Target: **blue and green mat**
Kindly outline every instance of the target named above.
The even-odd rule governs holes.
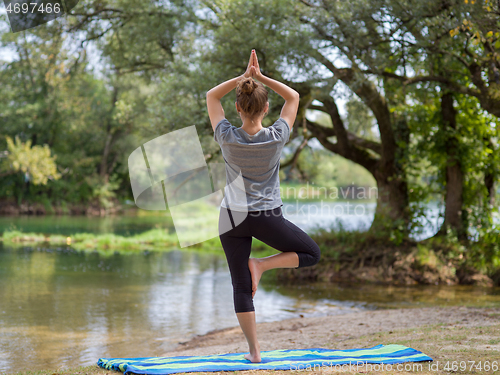
[[[385,345],[381,344],[370,348],[338,350],[332,349],[302,349],[261,351],[262,363],[252,363],[244,358],[244,353],[233,353],[217,355],[199,356],[154,357],[144,358],[100,358],[97,364],[102,368],[120,371],[126,374],[130,373],[155,375],[172,374],[184,372],[205,372],[228,371],[257,370],[301,370],[339,367],[343,365],[358,366],[366,363],[390,365],[409,362],[433,361],[430,357],[417,350],[401,345],[393,344]]]

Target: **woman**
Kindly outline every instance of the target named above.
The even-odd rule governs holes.
[[[221,147],[226,166],[227,187],[237,175],[242,175],[246,200],[235,199],[233,195],[227,193],[221,205],[219,224],[220,239],[227,259],[231,275],[235,310],[238,320],[249,346],[249,353],[244,357],[252,362],[261,362],[260,347],[257,338],[253,299],[262,273],[273,268],[297,268],[315,265],[320,259],[320,248],[306,233],[282,216],[279,177],[279,161],[284,144],[289,140],[290,132],[295,120],[299,103],[299,94],[289,87],[261,74],[256,53],[253,49],[247,69],[243,75],[224,82],[207,92],[207,107],[215,138]],[[263,83],[285,99],[280,117],[271,127],[262,128],[262,120],[267,113],[269,107],[267,91]],[[220,99],[236,87],[236,108],[242,120],[242,125],[239,129],[231,125],[225,117]],[[251,250],[252,236],[282,252],[265,258],[249,258]],[[229,230],[221,230],[222,217],[230,217],[231,225]]]

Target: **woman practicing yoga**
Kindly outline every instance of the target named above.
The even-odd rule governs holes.
[[[228,262],[233,288],[234,307],[238,320],[249,346],[249,353],[244,357],[252,362],[261,362],[260,347],[257,338],[255,315],[253,300],[262,273],[269,269],[307,267],[318,263],[320,256],[320,248],[306,233],[282,216],[279,177],[279,164],[281,153],[285,144],[289,139],[290,132],[295,120],[299,103],[299,94],[288,86],[263,75],[260,70],[255,50],[252,51],[247,70],[243,75],[226,81],[208,91],[206,97],[209,116],[214,132],[214,138],[220,146],[226,167],[227,187],[240,174],[244,184],[244,195],[247,199],[236,199],[237,194],[226,194],[221,206],[219,221],[219,235]],[[279,119],[271,126],[264,128],[261,123],[269,108],[268,95],[263,83],[285,99]],[[225,116],[220,100],[236,87],[236,108],[243,123],[240,128],[232,126]],[[265,258],[250,258],[252,236],[282,252]],[[227,224],[227,216],[232,224]]]

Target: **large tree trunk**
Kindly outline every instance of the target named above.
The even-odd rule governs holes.
[[[449,138],[447,143],[448,151],[448,155],[445,173],[446,186],[445,199],[445,214],[444,221],[437,235],[442,235],[446,233],[448,228],[455,230],[459,238],[464,238],[466,234],[466,226],[464,225],[465,217],[463,210],[463,195],[464,177],[458,153],[458,141],[455,135]],[[456,111],[453,105],[453,94],[447,93],[442,96],[441,105],[442,123],[443,131],[447,132],[448,128],[456,130]]]
[[[396,145],[394,149],[394,157],[384,164],[380,166],[373,174],[377,182],[378,190],[377,205],[374,219],[371,230],[379,230],[380,224],[384,224],[384,221],[391,220],[394,227],[398,227],[402,225],[404,234],[407,234],[409,219],[409,205],[408,186],[404,166],[408,156],[408,146],[410,139],[410,133],[406,119],[401,116],[393,116],[394,129],[393,133],[396,141]]]
[[[462,210],[463,202],[463,174],[460,163],[452,158],[448,160],[448,165],[446,168],[446,178],[445,217],[441,228],[441,232],[446,231],[447,228],[451,228],[457,231],[458,235],[463,237],[464,233],[463,214]]]
[[[489,172],[488,171],[485,175],[485,179],[484,180],[487,191],[488,197],[487,195],[488,204],[492,206],[494,206],[495,202],[495,192],[496,194],[495,187],[495,177],[493,173]]]
[[[118,96],[118,88],[115,86],[113,90],[111,108],[107,119],[106,130],[106,137],[100,164],[99,169],[99,174],[104,183],[107,183],[109,179],[109,173],[108,160],[111,148],[114,138],[114,130],[112,126],[112,114],[117,102]]]
[[[486,138],[485,141],[490,149],[494,150],[493,153],[489,154],[487,168],[485,173],[484,182],[485,186],[487,190],[487,203],[492,206],[496,205],[495,204],[495,183],[497,176],[497,171],[494,164],[494,157],[495,148],[491,139],[492,138]]]
[[[108,159],[110,151],[111,142],[113,138],[113,134],[111,132],[111,127],[108,123],[107,130],[107,132],[106,139],[101,159],[101,161],[99,169],[99,174],[103,181],[107,183],[108,181],[109,176],[108,171]]]
[[[326,128],[309,121],[307,123],[308,128],[325,148],[362,166],[369,171],[377,182],[377,205],[374,219],[370,231],[380,231],[389,230],[403,225],[405,233],[409,219],[409,202],[406,176],[403,169],[401,157],[406,154],[406,150],[402,150],[399,144],[394,147],[392,152],[387,159],[383,157],[378,158],[367,152],[367,149],[380,151],[381,145],[355,137],[347,132],[345,137],[350,139],[341,146],[337,135],[337,143],[330,142],[328,138],[335,135],[338,129]],[[341,127],[341,122],[336,126]],[[340,121],[340,116],[336,119]]]
[[[391,173],[382,170],[377,172],[375,176],[378,190],[377,203],[375,214],[375,218],[371,228],[373,230],[378,230],[381,225],[387,226],[386,220],[393,221],[393,225],[402,224],[405,228],[408,221],[409,212],[408,211],[408,197],[407,184],[404,179],[397,178],[392,178]]]
[[[406,233],[409,218],[407,185],[404,167],[404,159],[407,154],[407,147],[409,140],[409,131],[404,117],[398,118],[390,112],[387,100],[370,80],[364,79],[351,68],[338,69],[328,60],[318,53],[315,57],[337,77],[350,87],[372,112],[376,119],[380,134],[380,143],[359,137],[348,130],[339,114],[336,104],[328,92],[317,93],[315,98],[323,105],[310,105],[309,108],[322,111],[328,114],[333,124],[333,128],[328,128],[307,120],[307,128],[325,148],[362,166],[373,175],[378,185],[378,195],[375,219],[370,230],[377,231],[396,228],[403,224]],[[310,92],[301,92],[299,87],[300,96],[307,96]],[[335,143],[327,138],[336,137]]]

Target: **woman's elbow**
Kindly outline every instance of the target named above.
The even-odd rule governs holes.
[[[214,92],[211,90],[209,90],[206,95],[206,98],[207,102],[210,101],[216,101],[220,102],[220,98],[216,96]]]

